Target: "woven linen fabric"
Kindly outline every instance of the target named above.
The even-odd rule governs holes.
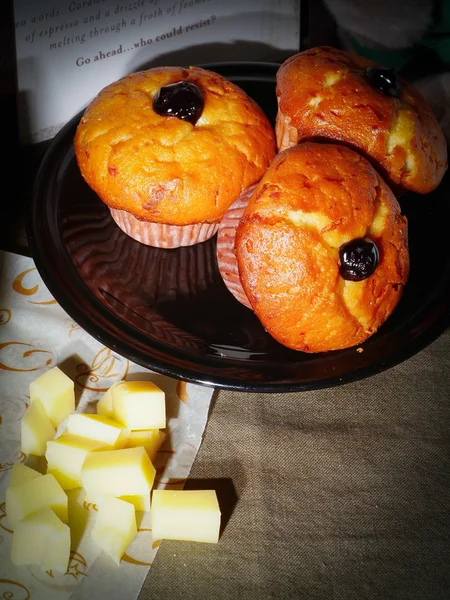
[[[154,598],[186,599],[253,599],[289,598],[313,600],[441,600],[450,598],[450,329],[438,339],[406,362],[372,377],[339,387],[301,393],[263,394],[217,391],[205,436],[186,487],[214,487],[218,491],[225,527],[218,545],[163,540],[138,600]]]

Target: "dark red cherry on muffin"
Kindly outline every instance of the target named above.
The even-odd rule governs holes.
[[[359,238],[342,245],[339,249],[340,265],[340,274],[345,280],[354,281],[361,281],[371,276],[377,268],[379,261],[379,252],[375,243],[369,239],[363,238]]]
[[[374,87],[386,95],[397,97],[401,89],[401,82],[395,70],[396,69],[373,66],[366,68],[365,74],[373,86]]]
[[[199,87],[192,82],[182,81],[161,87],[155,95],[153,99],[153,108],[158,115],[165,116],[173,116],[185,121],[187,121],[194,125],[198,120],[203,112],[204,104],[203,94]]]

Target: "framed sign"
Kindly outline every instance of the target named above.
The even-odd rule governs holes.
[[[14,0],[14,17],[17,69],[19,138],[22,145],[35,144],[52,138],[70,118],[81,110],[104,86],[129,73],[158,65],[184,65],[226,61],[279,61],[298,51],[300,43],[300,2],[296,0],[62,0]]]

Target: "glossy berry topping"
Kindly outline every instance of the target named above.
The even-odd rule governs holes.
[[[388,96],[398,96],[401,87],[401,83],[395,69],[372,66],[366,69],[365,74],[373,86]]]
[[[173,116],[185,121],[187,121],[194,125],[198,120],[203,112],[204,104],[204,99],[201,91],[198,86],[191,82],[183,81],[164,86],[156,93],[153,99],[153,108],[158,115],[165,116]]]
[[[361,281],[371,276],[377,268],[379,261],[379,252],[377,246],[370,240],[361,238],[355,239],[341,246],[339,250],[340,264],[340,274],[345,280],[356,281]]]

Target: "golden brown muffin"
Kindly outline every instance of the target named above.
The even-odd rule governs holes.
[[[282,64],[277,74],[277,96],[279,109],[276,125],[277,144],[280,151],[301,141],[323,138],[347,144],[362,152],[380,171],[389,182],[397,186],[420,193],[428,193],[438,186],[447,168],[447,151],[445,139],[436,118],[419,93],[390,69],[383,69],[371,61],[355,54],[328,47],[317,47],[291,57]]]
[[[223,214],[243,189],[260,179],[275,153],[275,136],[269,121],[261,109],[244,91],[218,74],[201,68],[161,67],[129,75],[103,89],[85,111],[77,129],[74,142],[76,156],[80,170],[87,183],[110,208],[115,221],[130,235],[146,244],[161,245],[161,235],[165,236],[164,247],[173,247],[197,242],[213,235]],[[174,116],[173,107],[187,100],[178,90],[190,87],[200,91],[202,105],[193,118]]]
[[[230,265],[220,270],[226,284],[238,300],[236,272],[250,305],[269,334],[282,344],[293,349],[312,353],[346,348],[361,343],[374,333],[390,315],[400,299],[409,271],[406,218],[401,215],[399,204],[390,189],[367,160],[347,147],[335,144],[303,143],[279,153],[250,197],[248,205],[237,227],[234,248],[238,268],[235,272]],[[375,256],[375,261],[346,263],[351,246]],[[222,246],[218,253],[219,266],[230,261]],[[221,227],[228,227],[231,223],[226,214]]]

